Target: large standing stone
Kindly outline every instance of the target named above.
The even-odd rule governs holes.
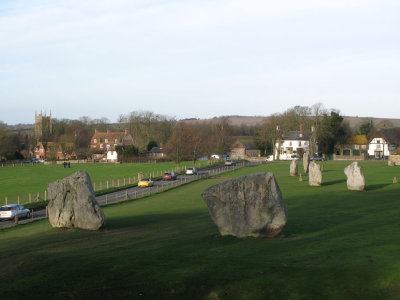
[[[303,156],[303,164],[304,172],[307,173],[309,172],[309,155],[308,153],[304,153]]]
[[[313,161],[309,164],[309,185],[312,186],[320,186],[322,183],[322,174],[321,170],[320,165],[319,165]]]
[[[232,179],[211,187],[202,192],[202,196],[208,207],[209,212],[212,219],[217,226],[221,235],[232,235],[238,237],[254,236],[255,237],[273,237],[279,234],[285,225],[287,220],[287,209],[285,203],[283,202],[280,190],[272,172],[267,173],[259,173],[251,174],[241,178]]]
[[[49,220],[50,224],[54,227],[58,227],[79,228],[93,230],[97,230],[105,224],[105,217],[102,210],[96,201],[91,181],[89,176],[86,172],[81,170],[70,176],[52,183],[48,184],[47,188],[50,201],[48,206]]]
[[[362,173],[361,168],[356,161],[351,164],[344,169],[344,172],[347,177],[347,186],[349,190],[365,190],[365,179]]]
[[[295,159],[293,159],[290,165],[290,176],[297,176],[298,170],[297,160]]]

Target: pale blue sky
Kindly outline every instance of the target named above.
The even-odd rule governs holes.
[[[33,123],[35,111],[52,111],[53,117],[74,119],[83,116],[94,118],[106,117],[115,122],[119,115],[138,110],[147,110],[180,118],[198,117],[203,118],[225,115],[269,115],[297,105],[311,105],[320,101],[328,108],[335,108],[348,115],[400,118],[400,2],[396,0],[348,0],[344,1],[298,0],[271,1],[267,0],[160,1],[152,0],[38,0],[0,1],[0,119],[8,124]]]

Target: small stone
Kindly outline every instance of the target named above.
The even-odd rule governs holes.
[[[309,172],[309,163],[310,163],[309,159],[309,155],[308,153],[304,153],[303,156],[303,164],[304,172],[307,173]]]
[[[297,160],[295,159],[293,159],[290,165],[290,176],[297,176],[298,170]]]
[[[360,191],[365,190],[365,179],[362,173],[361,168],[358,164],[357,162],[353,162],[351,165],[347,166],[344,170],[345,175],[347,176],[347,186],[349,190],[358,190]]]
[[[303,181],[302,174],[300,174],[299,179],[299,181]]]
[[[309,166],[309,185],[312,186],[320,186],[322,183],[322,173],[320,169],[320,165],[317,164],[313,161],[312,161]]]
[[[393,178],[393,183],[398,183],[398,180],[396,176]]]

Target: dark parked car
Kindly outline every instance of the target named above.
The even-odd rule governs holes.
[[[324,159],[322,156],[318,155],[314,155],[310,157],[310,161],[325,161],[325,157]]]
[[[173,172],[165,172],[162,177],[162,180],[166,181],[167,180],[175,180],[177,179],[177,175]]]

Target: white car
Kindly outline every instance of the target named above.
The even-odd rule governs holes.
[[[212,154],[210,158],[213,159],[220,159],[220,156],[216,154],[213,154],[213,156]]]
[[[30,210],[21,205],[15,204],[9,204],[11,205],[7,205],[0,207],[0,220],[7,219],[14,219],[17,213],[19,218],[24,218],[24,217],[28,218],[32,215],[31,214]]]
[[[190,168],[187,168],[185,173],[187,174],[185,175],[197,175],[197,171],[196,168],[192,167],[188,167]]]

